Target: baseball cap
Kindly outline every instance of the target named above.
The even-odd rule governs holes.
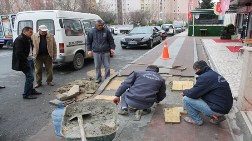
[[[48,28],[44,25],[40,25],[38,29],[42,31],[48,31]]]

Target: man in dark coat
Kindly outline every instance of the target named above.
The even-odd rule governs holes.
[[[198,76],[196,83],[191,89],[184,90],[182,96],[183,94],[183,103],[187,110],[190,117],[186,117],[183,119],[187,122],[198,125],[202,125],[204,120],[200,117],[199,113],[203,113],[205,115],[210,117],[211,118],[210,122],[214,124],[218,124],[226,119],[224,115],[229,113],[229,112],[232,107],[233,103],[233,99],[231,91],[228,83],[223,76],[214,71],[208,66],[206,62],[201,60],[194,63],[193,68]]]
[[[137,71],[132,73],[121,85],[118,89],[115,94],[116,98],[112,99],[116,104],[119,103],[121,96],[121,109],[119,113],[119,114],[124,115],[128,114],[128,106],[129,106],[136,109],[143,110],[143,111],[148,113],[150,112],[150,108],[155,102],[158,103],[163,100],[166,96],[166,88],[165,81],[159,74],[159,69],[157,66],[151,65],[147,67],[146,71]]]
[[[18,71],[22,71],[25,75],[26,79],[24,89],[23,98],[26,99],[36,99],[37,97],[33,95],[37,95],[42,93],[38,92],[34,89],[33,88],[33,84],[34,78],[33,71],[34,67],[32,53],[33,46],[32,44],[31,37],[33,33],[33,29],[30,27],[24,27],[20,36],[17,37],[14,42],[12,60],[12,69]]]
[[[87,44],[88,54],[89,56],[93,56],[94,60],[95,67],[96,71],[96,83],[100,83],[102,81],[101,70],[101,65],[103,65],[105,69],[105,79],[109,77],[110,77],[110,56],[113,56],[115,53],[115,45],[114,40],[111,33],[108,29],[104,27],[104,22],[100,19],[96,21],[96,23],[95,28],[91,29],[87,36]]]

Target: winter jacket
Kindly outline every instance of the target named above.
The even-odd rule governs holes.
[[[18,71],[25,71],[28,67],[28,62],[27,58],[29,55],[30,51],[30,47],[33,46],[31,39],[22,33],[22,34],[17,37],[14,42],[13,48],[12,61],[12,69]]]
[[[156,102],[162,101],[166,96],[166,92],[165,94],[166,88],[165,81],[158,73],[153,71],[154,70],[147,69],[146,71],[142,71],[134,72],[123,82],[117,91],[116,90],[115,96],[119,97],[123,94],[126,94],[127,98],[131,100],[140,104],[151,105],[153,105],[155,101]]]
[[[98,30],[95,28],[94,28],[90,30],[87,36],[87,47],[88,51],[98,52],[110,52],[110,49],[115,49],[115,45],[113,37],[111,33],[107,28],[103,28],[102,30]]]
[[[232,107],[233,103],[233,99],[229,84],[223,77],[208,67],[203,68],[205,69],[200,70],[197,74],[199,75],[193,88],[189,89],[183,91],[184,95],[190,98],[196,99],[200,98],[206,102],[211,109],[212,110],[218,113],[225,114],[229,113],[229,112]]]
[[[46,37],[47,41],[47,49],[49,54],[52,59],[56,59],[57,55],[57,48],[54,36],[52,34],[48,33],[47,33]],[[33,57],[36,58],[38,56],[39,52],[40,36],[39,32],[35,33],[33,36],[32,34],[32,39],[34,46],[33,53]]]

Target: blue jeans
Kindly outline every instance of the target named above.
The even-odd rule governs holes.
[[[137,102],[127,98],[127,96],[125,92],[121,97],[121,109],[129,108],[127,107],[129,106],[133,108],[135,108],[141,110],[150,108],[153,104],[150,103],[150,104],[145,103],[147,104],[141,104]]]
[[[202,113],[207,116],[212,117],[214,115],[219,116],[223,116],[223,114],[218,113],[211,110],[209,106],[208,106],[206,102],[205,103],[202,99],[198,98],[200,99],[193,99],[186,96],[184,96],[183,99],[183,103],[190,117],[194,121],[199,124],[203,123],[203,120],[199,114],[200,113]]]
[[[22,72],[24,73],[26,78],[25,83],[23,97],[26,96],[30,95],[32,93],[33,89],[34,73],[33,75],[34,69],[34,64],[33,60],[28,60],[28,68],[24,71]]]
[[[101,71],[101,65],[103,65],[105,69],[105,79],[109,77],[110,77],[110,52],[98,53],[94,52],[93,55],[94,61],[96,72],[96,80],[100,81],[102,80]]]

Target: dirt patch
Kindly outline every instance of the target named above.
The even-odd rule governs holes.
[[[77,119],[69,121],[69,118],[76,114],[77,113],[81,113],[87,111],[91,111],[91,114],[83,116],[83,120],[84,128],[86,135],[86,137],[97,137],[107,135],[109,135],[116,132],[117,127],[116,123],[117,119],[116,107],[114,103],[98,100],[87,100],[85,101],[76,103],[69,105],[66,109],[62,126],[62,132],[66,139],[67,138],[73,139],[80,138],[80,132],[79,128],[78,121]]]
[[[92,71],[88,71],[87,74],[89,76],[92,78],[95,78],[96,74],[95,70],[90,70]],[[111,69],[110,70],[110,75],[112,76],[115,72],[115,70]],[[104,76],[105,72],[105,71],[104,67],[103,69],[101,69],[102,76]]]
[[[63,86],[59,88],[54,92],[57,94],[62,94],[69,91],[72,87],[74,85],[79,85],[80,89],[80,92],[78,96],[77,97],[77,101],[83,101],[81,100],[86,99],[92,96],[96,90],[97,90],[100,85],[94,82],[95,81],[83,80],[76,80],[74,81],[69,83],[64,86]]]

